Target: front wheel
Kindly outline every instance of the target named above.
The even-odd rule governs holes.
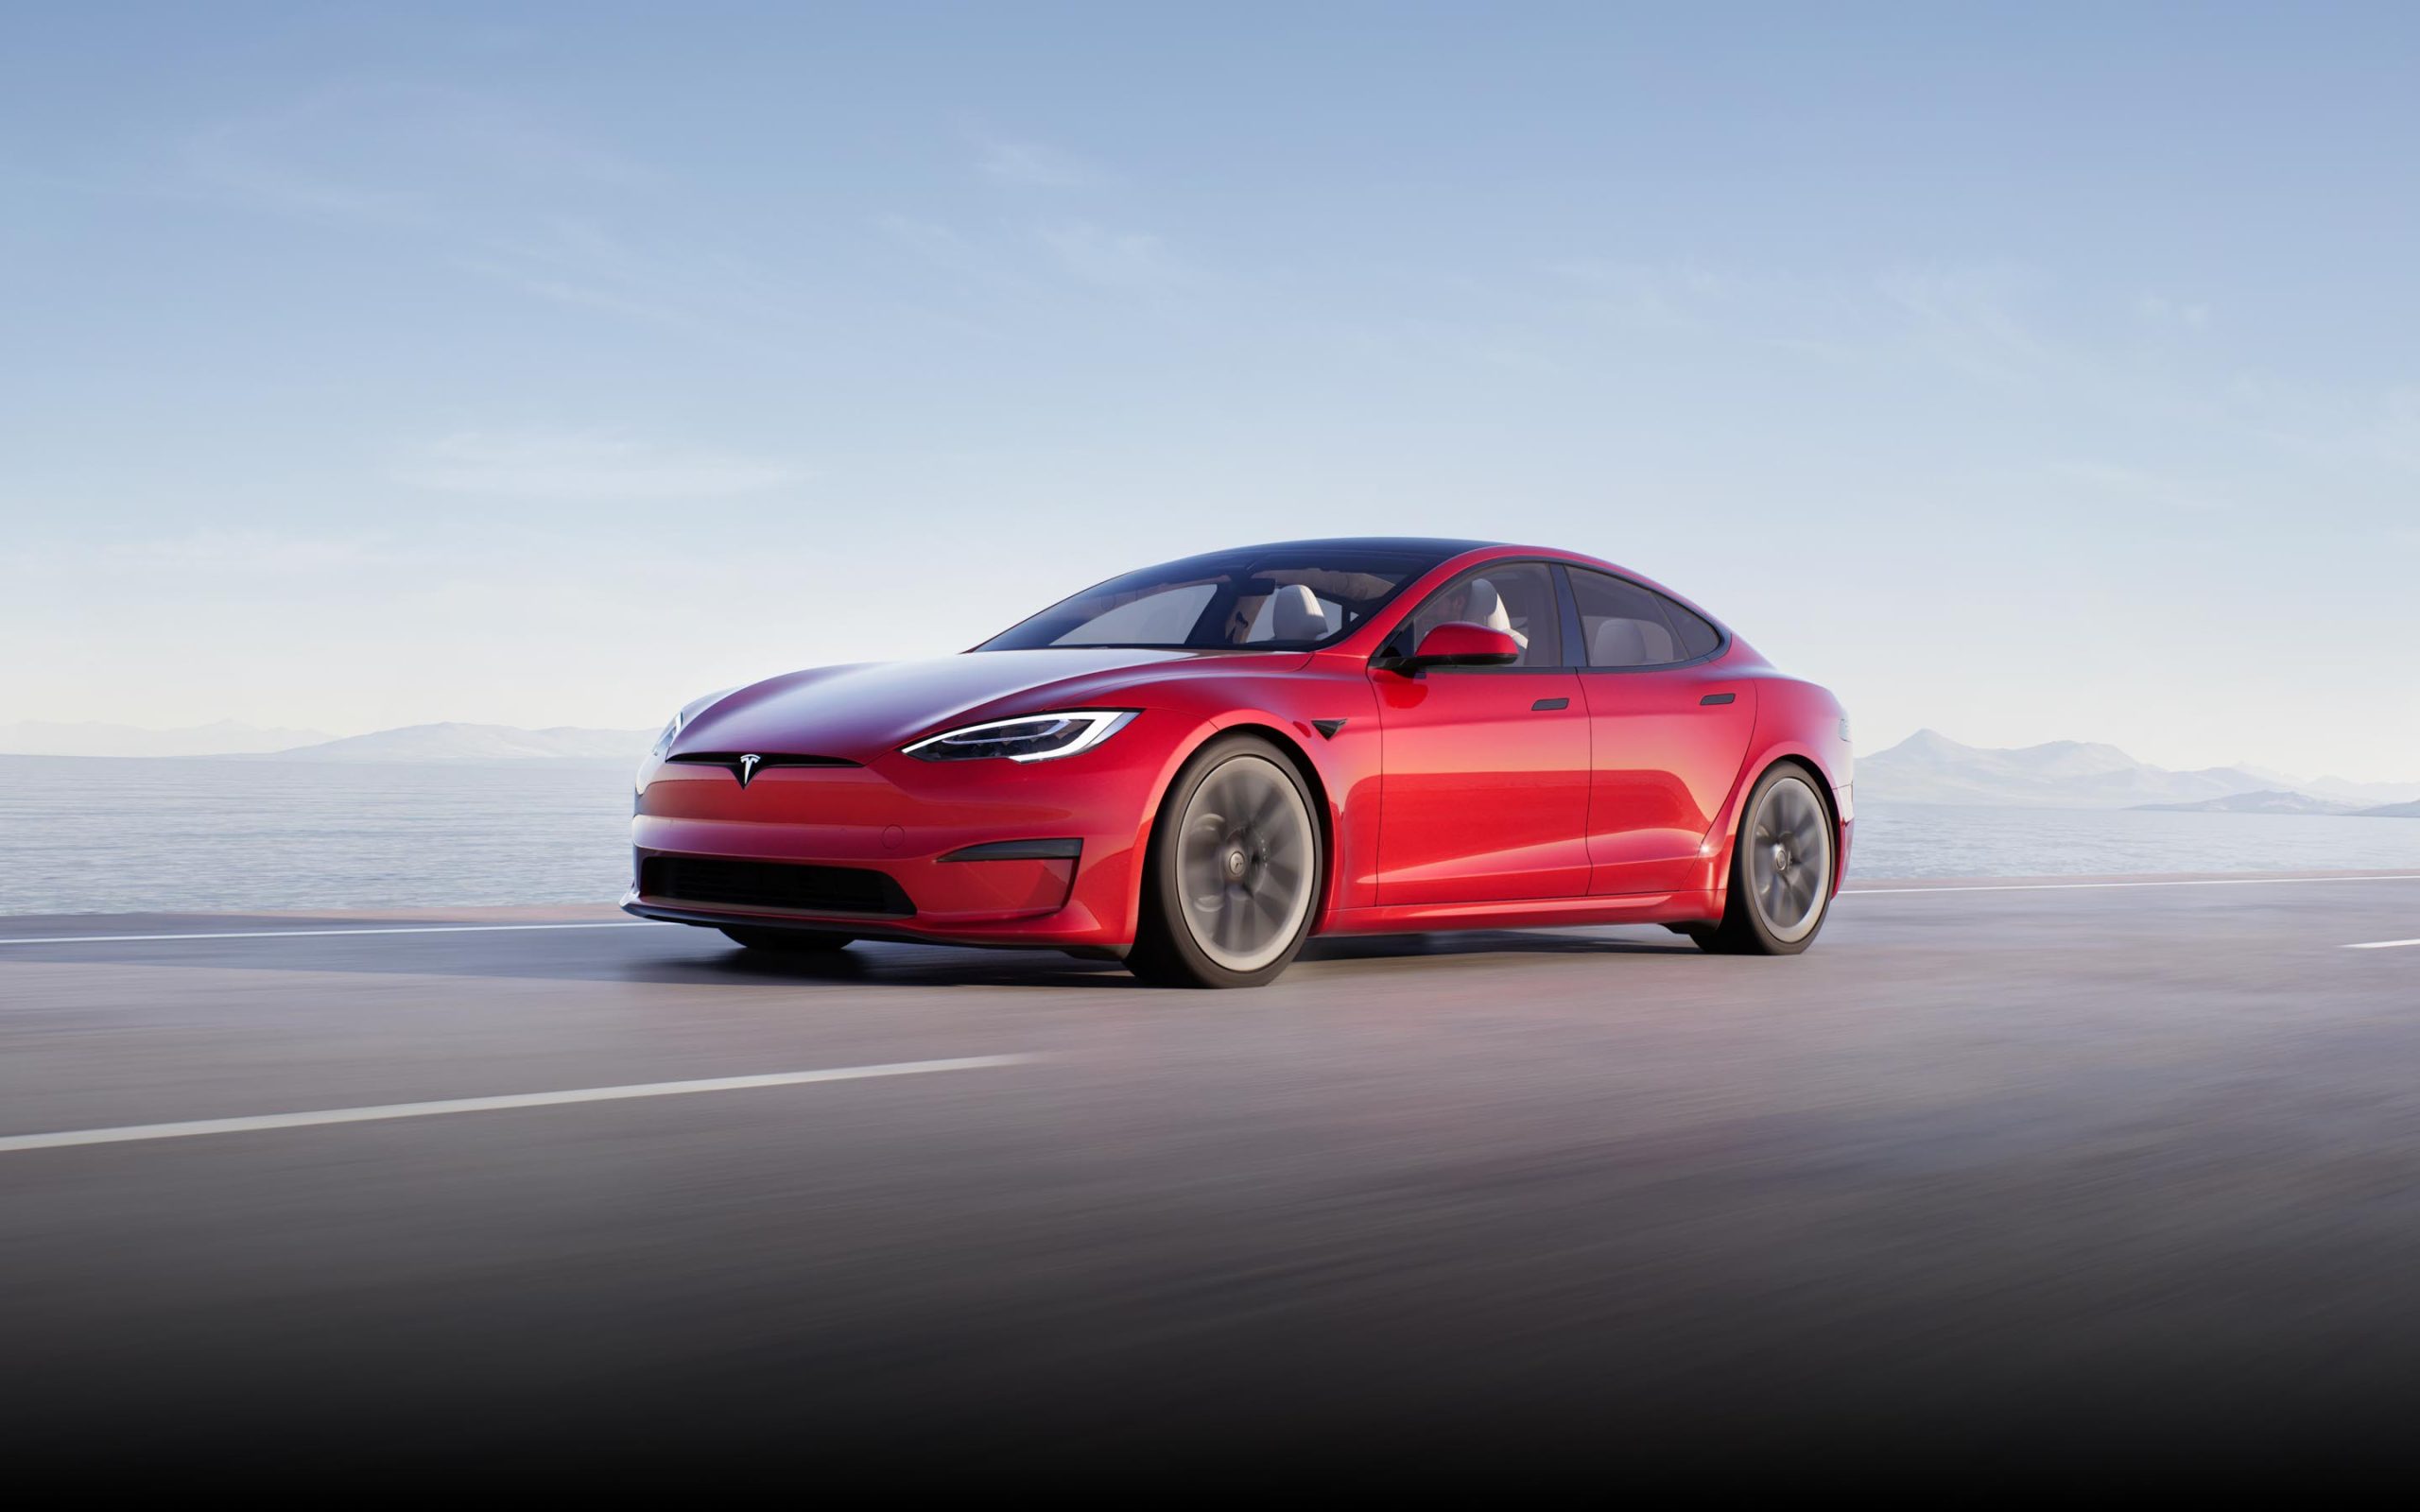
[[[1725,913],[1719,925],[1693,926],[1686,931],[1701,948],[1717,954],[1796,954],[1811,944],[1827,916],[1836,868],[1834,833],[1826,807],[1805,769],[1786,764],[1768,770],[1752,789],[1735,847]]]
[[[1149,850],[1137,939],[1127,963],[1137,977],[1162,985],[1207,988],[1255,987],[1275,979],[1298,953],[1310,928],[1322,876],[1321,849],[1310,792],[1292,762],[1272,742],[1240,733],[1212,741],[1186,763],[1164,800]]]

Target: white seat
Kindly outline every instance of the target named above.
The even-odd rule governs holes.
[[[1513,628],[1509,612],[1500,593],[1487,578],[1476,578],[1468,585],[1465,601],[1465,617],[1468,621],[1509,634],[1524,651],[1529,647],[1529,637]]]
[[[1267,602],[1270,638],[1282,641],[1322,640],[1333,631],[1326,614],[1315,593],[1306,585],[1291,584],[1278,589]]]
[[[1593,666],[1613,667],[1658,665],[1675,661],[1671,635],[1665,627],[1646,621],[1611,616],[1599,622],[1591,635],[1590,662]]]

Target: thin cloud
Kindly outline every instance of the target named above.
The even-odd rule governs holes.
[[[2156,294],[2146,294],[2135,301],[2135,312],[2139,318],[2150,323],[2199,332],[2209,328],[2213,316],[2212,306],[2204,302],[2182,301]]]
[[[2098,501],[2118,506],[2183,514],[2208,514],[2231,512],[2233,506],[2219,490],[2201,483],[2152,470],[2096,460],[2054,461],[2044,470],[2047,480],[2053,486],[2088,494]]]
[[[1063,190],[1097,187],[1108,181],[1108,176],[1097,167],[1071,155],[1035,142],[992,138],[978,143],[977,170],[994,183],[1015,188]]]
[[[1697,336],[1727,334],[1740,339],[1824,355],[1853,355],[1859,335],[1876,327],[1869,292],[1834,282],[1814,281],[1768,270],[1755,271],[1689,263],[1650,263],[1570,258],[1547,265],[1546,271],[1572,295],[1563,306],[1591,324],[1643,337]]]
[[[880,234],[919,262],[937,270],[979,283],[997,284],[1013,283],[995,249],[982,245],[946,223],[896,215],[878,216],[873,225]]]
[[[1886,304],[1899,316],[1911,344],[1926,355],[1970,376],[1998,383],[2035,382],[2061,363],[2049,347],[2034,334],[2018,311],[2019,301],[2036,282],[2023,270],[2007,264],[1968,266],[1898,268],[1876,278],[1875,286]]]
[[[648,233],[633,237],[614,229],[648,212],[662,176],[509,100],[466,92],[399,87],[324,90],[286,108],[224,122],[190,135],[179,145],[182,192],[237,203],[259,212],[376,229],[446,266],[509,286],[533,299],[729,342],[747,342],[769,322],[795,322],[795,293],[728,253],[663,235],[661,216],[648,217]]]
[[[1161,288],[1190,282],[1194,273],[1175,259],[1160,238],[1147,233],[1115,231],[1089,223],[1068,223],[1039,228],[1034,234],[1063,270],[1084,282],[1105,287],[1131,289]]]
[[[2411,474],[2420,473],[2420,387],[2398,387],[2380,392],[2342,392],[2307,395],[2279,390],[2262,393],[2258,432],[2307,464],[2324,469],[2339,490],[2350,485],[2392,490],[2398,509]]]
[[[213,577],[317,576],[384,563],[392,558],[384,541],[364,537],[334,539],[302,537],[276,531],[206,529],[177,536],[111,542],[101,549],[101,557],[112,571],[161,570]]]
[[[2382,416],[2376,430],[2380,455],[2393,465],[2409,470],[2420,470],[2420,387],[2393,389],[2382,400]]]
[[[491,235],[450,258],[454,266],[504,284],[539,300],[680,332],[732,348],[775,351],[774,326],[804,326],[810,318],[809,293],[733,252],[651,237],[631,237],[588,215],[549,215],[505,234]]]
[[[325,89],[280,109],[225,120],[192,133],[177,146],[179,162],[194,186],[268,210],[390,224],[432,224],[464,200],[485,193],[527,193],[533,188],[624,189],[655,182],[654,173],[507,100],[460,91],[404,85]]]
[[[719,452],[653,444],[609,433],[460,432],[433,441],[402,472],[405,482],[435,491],[544,503],[707,500],[758,493],[794,485],[807,474],[789,464]]]

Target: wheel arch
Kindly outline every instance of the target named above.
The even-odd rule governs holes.
[[[1318,934],[1332,906],[1339,882],[1337,858],[1341,816],[1329,782],[1305,746],[1280,724],[1267,717],[1253,715],[1206,726],[1199,738],[1187,743],[1168,769],[1145,816],[1139,852],[1143,863],[1135,868],[1131,899],[1132,916],[1140,924],[1144,894],[1155,862],[1160,815],[1169,800],[1175,782],[1200,751],[1219,739],[1241,733],[1258,737],[1272,745],[1301,777],[1310,791],[1322,872],[1321,894],[1314,902],[1310,934]]]
[[[1727,811],[1720,829],[1721,842],[1710,858],[1709,891],[1718,903],[1726,902],[1739,827],[1743,821],[1747,798],[1766,776],[1779,766],[1793,766],[1806,773],[1824,807],[1832,836],[1835,859],[1830,896],[1838,896],[1845,872],[1845,846],[1842,808],[1834,783],[1818,754],[1794,743],[1777,743],[1755,752],[1742,764],[1740,776],[1726,805]]]

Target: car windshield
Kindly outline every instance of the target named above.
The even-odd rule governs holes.
[[[1129,646],[1141,648],[1278,650],[1309,649],[1338,640],[1364,622],[1447,553],[1379,548],[1345,542],[1229,552],[1189,558],[1115,577],[1063,601],[977,646],[977,650],[1026,649],[1055,646]]]

